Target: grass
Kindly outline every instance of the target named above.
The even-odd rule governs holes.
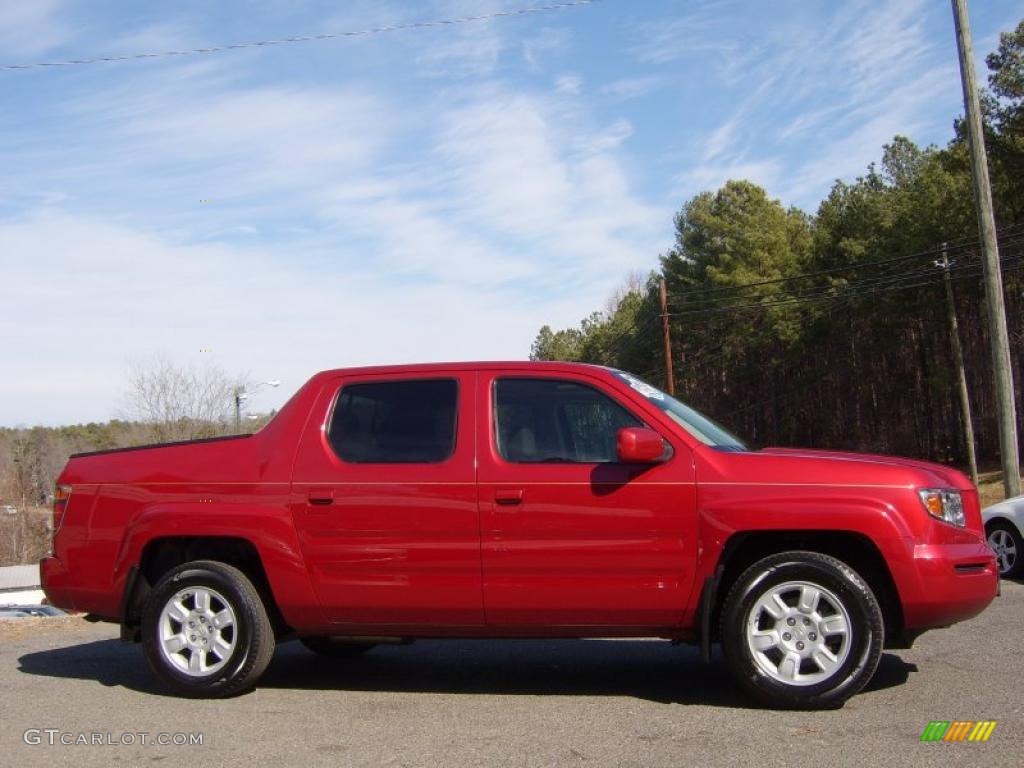
[[[1003,487],[1002,480],[1002,473],[999,471],[991,472],[980,472],[978,486],[979,495],[982,508],[986,507],[999,502],[1006,498]]]

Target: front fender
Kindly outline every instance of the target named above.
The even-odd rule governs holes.
[[[746,488],[730,486],[727,492],[720,486],[709,488],[701,487],[698,496],[700,505],[698,543],[699,560],[697,584],[713,575],[729,540],[738,533],[785,531],[803,533],[832,531],[859,534],[872,542],[886,561],[898,590],[902,595],[903,585],[912,577],[913,533],[897,510],[893,500],[878,492],[857,493],[858,489],[847,491],[799,486],[760,486]]]

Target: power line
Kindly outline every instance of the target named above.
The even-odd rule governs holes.
[[[823,382],[831,375],[835,373],[834,369],[824,370],[816,369],[814,373],[795,384],[788,384],[784,393],[768,398],[739,406],[727,412],[712,414],[715,419],[727,422],[730,418],[765,406],[790,400]],[[762,372],[756,372],[754,375],[737,379],[731,379],[729,383],[735,387],[737,383],[745,383],[764,376]],[[1018,263],[1003,270],[1004,274],[1024,269],[1024,263]],[[980,276],[981,272],[977,270],[974,274],[958,278],[963,279]],[[846,301],[852,301],[849,297]]]
[[[231,50],[334,39],[364,36],[408,30],[467,24],[501,18],[551,12],[589,5],[601,0],[569,0],[564,2],[509,10],[471,16],[376,27],[358,30],[297,36],[277,39],[226,44],[211,47],[119,55],[36,63],[0,65],[0,70],[20,70],[125,61],[225,52]]]
[[[716,353],[731,343],[729,340],[711,347],[699,348],[685,358],[687,369],[691,369],[696,363],[703,366],[714,365],[715,358],[720,358],[725,355]],[[763,379],[765,375],[764,370],[752,370],[738,376],[734,374],[729,378],[729,386],[735,389],[742,389],[746,384]],[[856,295],[844,295],[829,299],[824,311],[833,312],[852,305],[860,297]],[[1017,259],[1007,256],[1005,262],[1004,273],[1008,274],[1024,268],[1024,256],[1018,255]],[[787,395],[778,395],[774,398],[758,403],[750,403],[725,415],[718,413],[711,414],[714,418],[724,421],[728,415],[748,410],[755,404],[763,404]],[[952,279],[953,282],[978,279],[980,275],[979,264],[972,264],[972,273],[960,275]],[[893,287],[881,292],[886,293],[893,291],[908,290],[925,286],[932,287],[936,285],[934,281],[929,283],[915,283],[910,285]],[[800,387],[802,383],[798,382],[792,386]]]
[[[838,294],[810,299],[804,301],[823,301],[822,311],[831,313],[851,306],[864,296],[928,287],[936,287],[942,279],[941,273],[931,276],[935,270],[929,269],[904,274],[904,281],[890,285],[883,285],[868,291],[845,291]],[[705,365],[725,355],[721,351],[734,342],[727,339],[720,344],[688,351],[686,362],[689,367],[698,363]],[[980,263],[960,265],[950,272],[957,275],[951,278],[952,282],[976,279],[980,276]],[[1003,257],[1004,273],[1012,273],[1024,268],[1024,254],[1007,254]],[[754,372],[747,376],[731,379],[730,383],[734,386],[763,377],[763,372]],[[728,313],[724,313],[716,318],[710,318],[702,322],[688,323],[687,328],[709,325],[720,319],[728,321]],[[756,309],[764,305],[750,305],[749,309]],[[730,313],[737,314],[740,310]]]
[[[716,299],[706,300],[702,305],[672,312],[670,316],[677,317],[700,314],[714,314],[749,309],[762,309],[767,307],[823,298],[827,298],[857,290],[897,283],[903,280],[933,273],[932,265],[923,266],[911,271],[885,274],[850,283],[843,287],[830,285],[817,286],[766,301],[758,300],[748,297],[745,303],[735,303],[720,305],[709,304]],[[716,293],[734,288],[744,288],[764,284],[795,280],[820,275],[822,271],[795,276],[778,281],[767,281],[763,283],[748,283],[737,286],[709,289],[706,293]],[[1001,245],[1006,246],[1018,244],[1024,237],[1024,233],[1006,237],[1001,241]],[[687,294],[676,295],[703,296],[702,292],[694,291]],[[724,298],[744,301],[743,297],[731,296]],[[961,270],[972,265],[960,265],[956,270]],[[895,259],[872,263],[892,263]],[[914,254],[915,259],[924,254]],[[897,257],[903,260],[911,257]],[[865,290],[865,294],[872,292]]]
[[[681,313],[670,313],[671,317],[693,314],[703,315],[707,319],[688,323],[687,328],[707,325],[743,312],[762,310],[773,306],[822,302],[822,311],[831,312],[850,306],[864,297],[916,289],[937,287],[945,278],[930,265],[916,270],[873,278],[850,284],[843,289],[821,288],[770,302],[759,302],[715,308],[696,309]],[[600,353],[613,360],[630,351],[642,340],[648,331],[652,331],[661,315],[647,315],[639,318],[612,336],[599,341],[596,346]],[[949,269],[951,283],[974,279],[980,275],[980,263],[963,263]],[[721,356],[720,352],[731,343],[727,340],[715,347],[692,350],[686,363],[705,362]],[[1024,268],[1024,253],[1005,253],[1002,259],[1005,273],[1012,273]],[[1016,244],[1024,239],[1023,234],[1003,244]]]
[[[856,271],[862,269],[943,255],[942,247],[896,257],[861,262],[844,266],[795,275],[730,286],[721,286],[713,288],[697,288],[676,293],[672,298],[681,298],[696,295],[707,295],[769,285],[782,284],[804,279]],[[950,241],[946,252],[950,254],[964,250],[979,247],[980,241],[976,238],[964,238],[959,241]],[[1006,228],[999,237],[1014,237],[1020,234],[1017,230],[1021,229],[1024,224]]]
[[[876,278],[853,284],[837,291],[827,288],[776,300],[732,305],[721,307],[707,307],[672,313],[669,317],[682,317],[692,315],[714,315],[738,313],[747,310],[756,310],[786,305],[801,304],[817,301],[828,301],[845,297],[858,298],[920,287],[936,287],[941,281],[942,275],[932,270],[919,270],[885,278]],[[978,265],[970,264],[954,268],[951,272],[955,274],[969,270],[973,270],[970,274],[954,277],[953,281],[979,276]],[[1020,262],[1021,256],[1002,258],[1002,263]],[[924,276],[934,272],[930,278]]]
[[[772,301],[757,301],[671,313],[672,318],[687,315],[704,315],[708,317],[695,325],[703,325],[747,311],[755,311],[782,304],[805,304],[822,301],[822,310],[831,313],[852,305],[859,300],[888,293],[937,287],[946,279],[931,263],[900,272],[877,275],[839,287],[832,285],[812,287]],[[626,352],[643,337],[661,315],[649,315],[638,319],[611,338],[604,339],[600,346],[603,353],[615,358]],[[770,399],[745,404],[717,417],[727,420],[768,404],[787,401],[820,384],[834,372],[817,370]],[[978,241],[965,239],[952,248],[960,252],[961,262],[949,269],[949,282],[976,280],[981,276],[981,263],[976,260]],[[1006,249],[1001,259],[1004,274],[1024,270],[1024,252],[1020,247],[1024,240],[1024,231],[1019,227],[1012,227],[1001,233],[1000,245]],[[862,263],[845,268],[808,273],[783,279],[706,291],[712,293],[756,285],[785,282],[886,264],[896,264],[934,254],[939,251],[925,251],[920,253]],[[687,362],[707,362],[721,356],[727,341],[713,347],[695,350]],[[750,376],[750,380],[764,376],[760,371]],[[706,293],[702,291],[691,291],[690,296]]]
[[[601,351],[610,357],[615,357],[628,350],[633,342],[643,337],[645,331],[651,329],[661,317],[649,315],[634,322],[613,337],[601,341]]]

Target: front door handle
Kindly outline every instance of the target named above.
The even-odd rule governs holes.
[[[328,489],[324,490],[310,490],[308,496],[309,503],[313,505],[329,505],[333,503],[334,497],[334,493],[333,489]]]
[[[499,490],[495,492],[495,503],[502,506],[514,506],[522,503],[524,494],[523,490]]]

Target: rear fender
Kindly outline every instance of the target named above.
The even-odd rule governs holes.
[[[222,505],[191,502],[154,504],[144,508],[128,525],[115,562],[113,577],[114,587],[118,594],[123,594],[129,585],[129,576],[133,568],[138,568],[143,551],[149,542],[168,537],[224,537],[247,540],[254,546],[260,558],[271,592],[284,620],[292,627],[325,624],[320,606],[313,589],[290,514],[286,509],[256,505]]]

